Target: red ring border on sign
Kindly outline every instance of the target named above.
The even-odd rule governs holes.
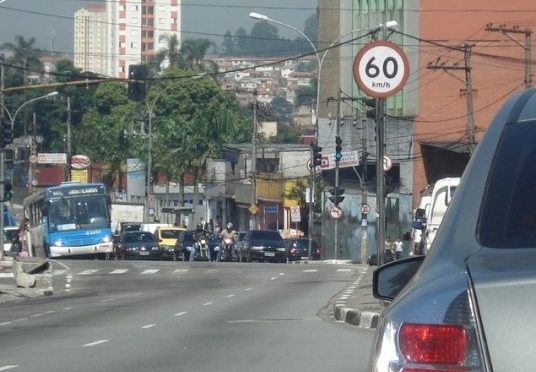
[[[385,98],[393,95],[399,92],[405,85],[409,77],[409,61],[403,49],[396,44],[389,41],[382,40],[378,41],[374,41],[367,44],[359,50],[354,60],[352,71],[353,71],[354,79],[361,90],[368,96],[378,98]],[[364,54],[371,49],[378,46],[385,46],[394,49],[399,54],[405,65],[404,74],[399,84],[391,90],[383,93],[379,93],[371,90],[364,84],[359,75],[359,63]]]

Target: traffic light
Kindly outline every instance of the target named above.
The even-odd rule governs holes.
[[[129,68],[128,91],[128,98],[135,101],[142,101],[145,99],[146,91],[147,65],[130,65]]]
[[[13,141],[13,132],[12,125],[10,121],[5,120],[2,125],[2,146],[4,147],[7,145],[11,144]]]
[[[346,190],[339,187],[336,187],[329,190],[329,192],[333,195],[329,197],[329,200],[336,206],[337,206],[343,201],[345,197],[343,195],[345,191]]]
[[[336,136],[335,143],[336,143],[335,152],[335,161],[338,162],[342,159],[342,140],[340,136]]]
[[[8,183],[7,182],[4,186],[4,202],[9,201],[11,201],[12,197],[12,185]]]
[[[366,110],[366,116],[367,118],[376,119],[376,99],[374,98],[369,98],[361,97],[360,100],[362,102],[369,108],[371,108]]]
[[[316,167],[321,165],[322,161],[322,155],[321,153],[322,147],[321,147],[316,144],[311,144],[312,149],[313,153],[313,162],[312,160],[313,167]]]

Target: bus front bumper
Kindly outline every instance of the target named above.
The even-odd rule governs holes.
[[[112,241],[108,243],[101,243],[92,245],[84,246],[50,246],[50,256],[53,257],[69,256],[76,255],[99,254],[100,253],[113,253],[113,246]]]

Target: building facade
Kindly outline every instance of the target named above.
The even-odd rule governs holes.
[[[92,72],[98,74],[105,75],[107,71],[106,68],[108,56],[108,38],[106,22],[106,9],[104,4],[94,4],[81,9],[76,12],[74,18],[74,66],[85,72]]]
[[[169,38],[176,36],[180,43],[181,37],[181,0],[119,0],[106,2],[107,28],[109,37],[107,75],[125,79],[128,75],[129,65],[146,63],[160,50],[167,48]]]

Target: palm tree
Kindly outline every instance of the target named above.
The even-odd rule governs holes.
[[[153,69],[159,72],[162,62],[166,60],[169,62],[169,66],[178,67],[180,63],[180,53],[179,42],[176,34],[171,35],[164,35],[160,38],[166,40],[167,44],[167,47],[158,51],[153,60],[151,64]]]
[[[213,42],[207,39],[186,39],[182,44],[180,48],[180,55],[183,68],[187,69],[191,69],[195,67],[201,67],[202,69],[201,63],[204,59],[208,50],[211,46],[215,46]]]
[[[23,36],[19,35],[15,37],[15,43],[7,42],[3,44],[3,48],[12,55],[9,61],[13,64],[21,67],[23,71],[23,85],[27,85],[28,72],[32,70],[42,70],[43,65],[40,59],[43,51],[35,47],[35,38],[29,38],[27,41]]]

